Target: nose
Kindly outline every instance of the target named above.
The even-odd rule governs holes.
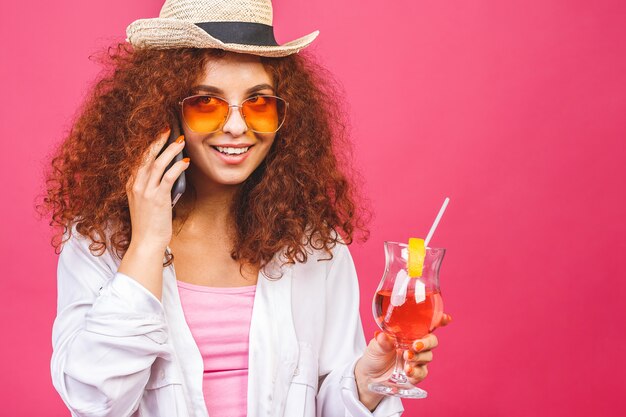
[[[240,106],[235,105],[231,105],[229,110],[229,114],[225,123],[222,128],[223,133],[229,133],[234,136],[239,136],[244,134],[248,129],[246,123],[240,110]]]

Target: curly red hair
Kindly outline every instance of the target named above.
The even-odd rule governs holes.
[[[260,267],[266,265],[278,251],[284,250],[288,263],[305,262],[307,258],[306,244],[325,252],[332,258],[331,249],[340,241],[351,244],[356,231],[361,231],[363,242],[370,236],[365,224],[370,211],[356,204],[355,180],[359,178],[351,165],[351,146],[346,135],[347,119],[342,111],[339,90],[329,73],[306,52],[279,58],[261,58],[262,63],[274,80],[277,94],[289,102],[289,114],[264,161],[238,189],[232,204],[235,221],[235,237],[231,258]],[[122,42],[104,54],[105,71],[82,108],[68,135],[53,153],[50,170],[46,174],[46,195],[38,206],[43,214],[51,214],[50,225],[59,229],[51,241],[56,253],[64,242],[61,237],[75,226],[78,233],[91,239],[91,253],[100,256],[109,245],[121,260],[131,241],[130,216],[125,186],[130,174],[137,167],[144,152],[179,109],[177,103],[191,93],[192,86],[199,80],[207,63],[225,53],[215,49],[135,49]],[[175,206],[173,218],[186,218]],[[172,262],[174,255],[168,254],[166,266]]]

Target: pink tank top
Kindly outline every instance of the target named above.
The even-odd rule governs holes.
[[[177,281],[178,288],[185,317],[202,356],[204,365],[203,384],[203,392],[208,412],[210,417],[245,417],[247,413],[247,389],[249,341],[249,329],[256,286],[234,287],[210,287]]]

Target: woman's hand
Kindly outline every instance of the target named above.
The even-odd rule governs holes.
[[[176,141],[168,145],[161,155],[157,156],[165,144],[170,133],[169,129],[160,133],[158,138],[148,149],[144,154],[143,161],[136,171],[132,173],[126,185],[132,229],[132,240],[134,244],[148,245],[164,252],[171,239],[172,233],[172,221],[171,190],[176,179],[189,165],[189,158],[177,162],[164,174],[166,167],[172,160],[184,147],[184,137],[180,136]]]
[[[355,371],[355,376],[360,400],[370,411],[374,410],[384,396],[368,390],[368,384],[377,380],[383,380],[389,378],[393,372],[395,365],[396,355],[395,340],[382,332],[377,331],[367,347],[363,355],[356,364]],[[427,365],[433,358],[432,350],[438,345],[437,337],[432,332],[421,339],[414,341],[410,349],[403,352],[404,368],[410,383],[414,385],[422,381],[428,375]],[[452,319],[449,315],[444,314],[438,328],[450,323]]]
[[[169,137],[169,130],[165,130],[144,154],[142,163],[130,177],[126,185],[131,220],[132,234],[130,245],[121,262],[118,271],[134,279],[151,292],[160,301],[162,296],[163,262],[164,252],[171,239],[172,233],[172,222],[171,189],[176,179],[189,165],[189,160],[178,161],[162,176],[167,166],[171,161],[184,147],[183,136],[179,137],[178,141],[171,143],[158,158],[157,156]]]

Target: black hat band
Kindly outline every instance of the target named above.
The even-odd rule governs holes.
[[[250,22],[203,22],[195,24],[208,33],[208,34],[224,43],[228,43],[261,46],[279,46],[274,37],[273,27],[265,24]]]

